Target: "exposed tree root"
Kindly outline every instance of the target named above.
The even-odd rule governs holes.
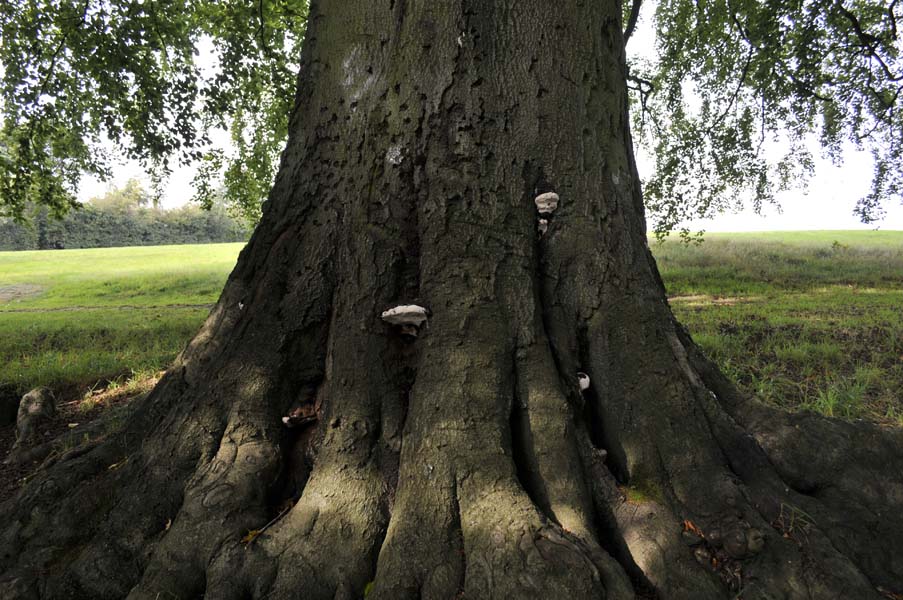
[[[4,509],[13,524],[4,534],[4,597],[185,598],[201,594],[219,598],[276,597],[357,598],[367,589],[374,598],[523,597],[632,598],[636,590],[672,598],[859,598],[878,597],[878,587],[896,592],[903,572],[895,546],[902,519],[891,509],[901,499],[900,471],[887,470],[903,456],[900,433],[801,414],[789,415],[745,402],[669,320],[642,321],[631,316],[626,298],[562,342],[561,326],[549,324],[557,344],[545,338],[546,323],[534,315],[531,326],[504,331],[540,303],[526,287],[525,297],[510,300],[519,319],[475,307],[467,294],[433,321],[417,352],[374,333],[363,345],[376,368],[337,373],[323,353],[295,388],[300,395],[314,393],[323,410],[307,437],[317,441],[313,470],[302,478],[298,501],[262,533],[254,533],[273,518],[275,491],[285,479],[284,446],[299,438],[285,435],[277,404],[252,399],[272,397],[281,375],[266,376],[222,417],[212,403],[183,407],[176,401],[190,385],[177,367],[153,396],[140,403],[129,427],[120,435],[50,467]],[[589,372],[595,387],[586,398],[595,408],[586,411],[573,373],[578,364]],[[157,422],[152,444],[128,443],[149,422]],[[311,344],[348,343],[312,328],[305,335]],[[464,311],[477,325],[455,334]],[[48,526],[60,545],[46,546]],[[642,360],[621,360],[642,347]],[[629,323],[614,331],[595,323]],[[590,433],[601,426],[601,449]],[[338,327],[340,308],[328,327]],[[132,498],[147,499],[138,511]]]

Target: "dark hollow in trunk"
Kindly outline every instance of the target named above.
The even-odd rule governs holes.
[[[154,391],[85,449],[41,471],[0,513],[0,598],[248,599],[585,598],[877,598],[903,592],[903,438],[899,432],[767,409],[741,398],[674,320],[646,240],[643,209],[628,125],[620,2],[330,0],[312,6],[290,139],[262,220],[208,320]],[[432,314],[413,342],[380,319],[381,312],[398,304],[424,305]],[[561,200],[541,237],[534,198],[551,191]],[[282,423],[289,410],[302,410],[296,428]],[[577,371],[588,373],[592,387],[581,394]]]

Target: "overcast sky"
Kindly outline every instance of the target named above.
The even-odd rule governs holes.
[[[760,217],[750,210],[737,214],[725,214],[710,220],[695,221],[688,224],[693,230],[728,231],[807,230],[820,229],[875,229],[903,230],[903,205],[893,201],[886,203],[886,219],[872,225],[863,225],[852,212],[856,201],[868,192],[872,170],[872,160],[866,152],[847,151],[843,166],[835,166],[827,159],[818,159],[817,145],[813,144],[812,150],[816,157],[816,171],[806,190],[792,190],[778,195],[781,211],[767,206]],[[111,186],[123,186],[131,177],[147,181],[146,175],[137,163],[127,162],[114,169],[115,179],[106,183],[87,177],[83,179],[78,196],[83,201],[102,194]],[[191,187],[194,169],[182,167],[175,170],[164,187],[163,206],[170,208],[185,204],[193,196]],[[645,2],[642,16],[638,27],[628,46],[628,51],[633,55],[648,56],[653,53],[653,32],[648,23],[655,3]],[[199,51],[212,57],[212,50],[203,43]],[[647,167],[639,155],[639,166],[641,177]],[[229,136],[223,135],[220,139],[227,140]]]

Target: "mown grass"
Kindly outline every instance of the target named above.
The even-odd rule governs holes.
[[[850,419],[861,418],[903,425],[903,309],[903,232],[865,232],[801,232],[754,234],[709,234],[701,246],[686,246],[670,241],[652,246],[676,314],[707,353],[746,391],[764,402],[791,409],[809,408],[825,414]]]
[[[0,252],[0,288],[24,284],[40,288],[38,294],[0,305],[0,309],[124,306],[160,306],[182,304],[206,304],[215,300],[243,244],[222,244],[114,248],[44,251]]]
[[[41,385],[70,389],[90,388],[165,368],[195,333],[214,303],[243,244],[219,244],[30,252],[0,252],[0,299],[5,294],[7,301],[0,300],[0,383],[13,383],[20,391]]]
[[[652,245],[676,314],[700,345],[746,391],[762,401],[791,409],[806,408],[847,419],[864,418],[903,426],[903,262],[903,232],[792,232],[755,234],[709,234],[700,246],[685,246],[675,240]],[[0,297],[9,290],[24,292],[20,298],[0,302],[0,383],[14,383],[22,390],[39,385],[85,389],[165,368],[197,330],[218,294],[237,257],[241,244],[0,253]]]
[[[903,231],[827,231],[823,232],[707,233],[701,245],[683,245],[678,241],[650,242],[670,295],[704,294],[728,296],[784,293],[790,291],[804,291],[819,287],[851,286],[860,290],[871,288],[878,290],[903,288]]]

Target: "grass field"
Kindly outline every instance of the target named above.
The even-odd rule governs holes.
[[[702,246],[686,246],[674,241],[652,246],[677,317],[689,329],[693,337],[743,389],[764,402],[789,408],[809,408],[825,414],[847,418],[864,418],[903,426],[903,232],[794,232],[742,234],[708,234]]]
[[[791,408],[808,408],[844,418],[863,418],[903,425],[903,271],[903,232],[783,232],[747,234],[708,234],[702,246],[685,246],[675,241],[652,245],[676,313],[698,342],[747,391],[765,402]],[[22,390],[39,385],[82,390],[163,368],[180,350],[202,322],[235,261],[242,244],[0,253],[0,383],[13,383]]]
[[[215,301],[243,244],[219,244],[215,245],[139,247],[107,249],[14,252],[0,252],[0,383],[11,383],[21,389],[47,384],[56,388],[86,388],[164,368],[193,335]]]

